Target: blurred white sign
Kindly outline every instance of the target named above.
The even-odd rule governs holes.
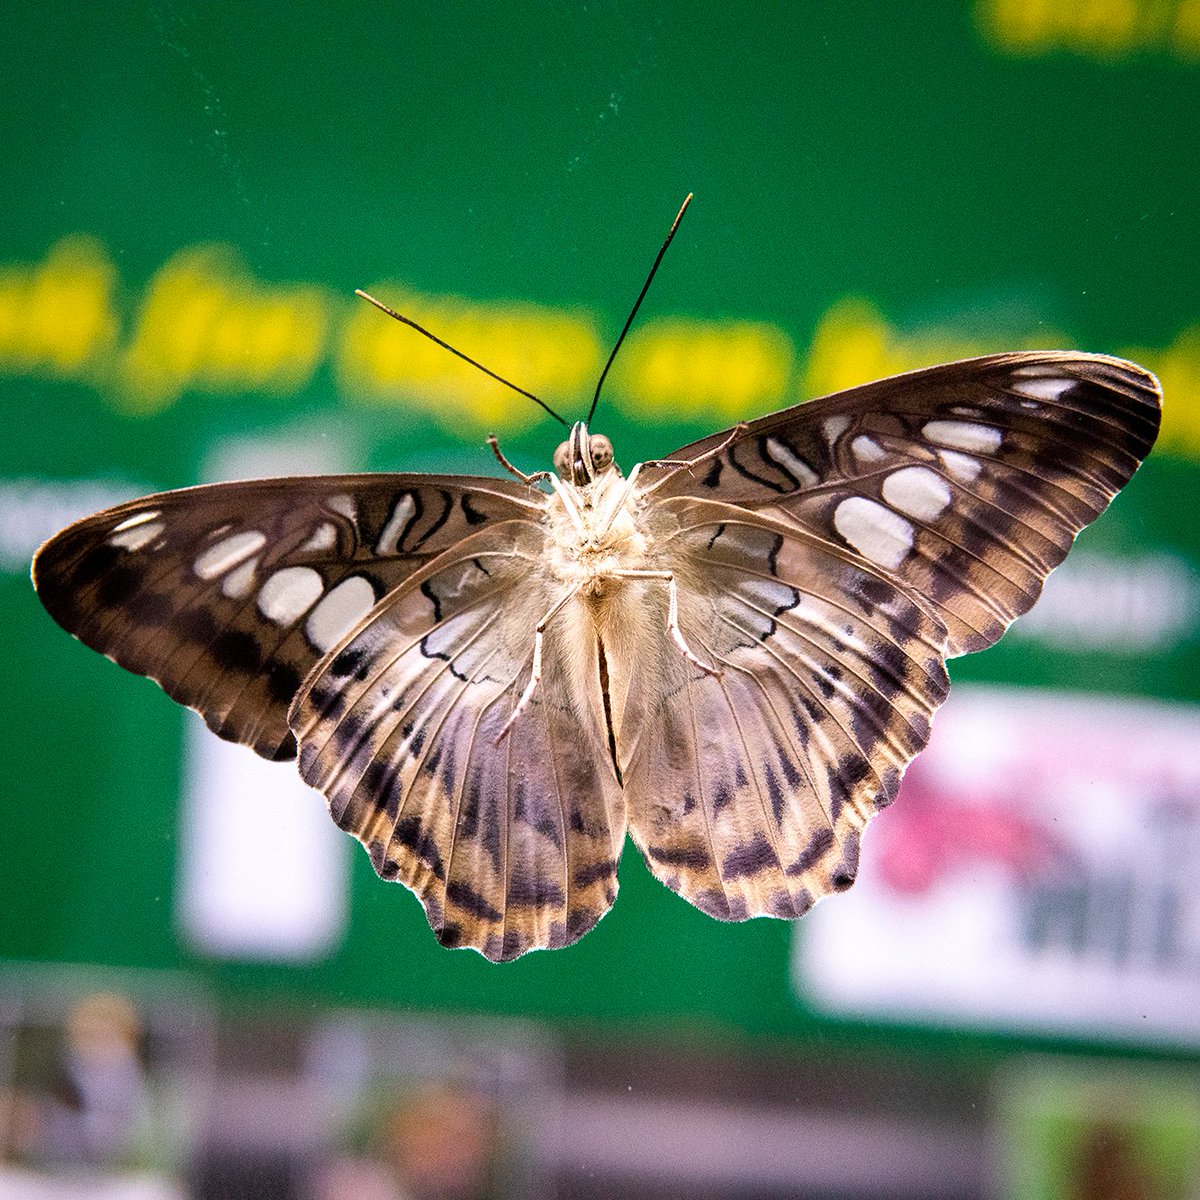
[[[331,821],[324,797],[305,785],[291,762],[271,763],[245,747],[224,742],[208,731],[199,718],[189,713],[176,917],[188,941],[201,952],[214,956],[264,961],[311,960],[329,953],[340,943],[348,923],[351,840]]]
[[[860,878],[848,894],[822,903],[797,928],[793,971],[796,988],[813,1007],[842,1016],[1200,1046],[1200,719],[1200,709],[1158,702],[959,685],[935,722],[931,744],[910,769],[897,802],[873,821],[865,838]]]
[[[332,823],[324,797],[302,783],[293,762],[269,763],[250,750],[218,739],[191,713],[186,726],[185,771],[176,918],[186,938],[199,950],[212,956],[266,961],[315,959],[332,951],[341,941],[348,923],[351,840]],[[318,426],[274,433],[266,438],[230,438],[213,447],[204,472],[209,480],[336,472],[354,464],[355,457],[341,439]]]

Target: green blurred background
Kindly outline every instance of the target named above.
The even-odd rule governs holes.
[[[475,376],[352,297],[356,286],[377,292],[568,414],[582,416],[600,367],[682,196],[697,195],[614,374],[593,427],[611,435],[625,467],[739,418],[900,369],[991,350],[1047,345],[1128,354],[1161,373],[1167,399],[1161,447],[1076,553],[1175,563],[1165,638],[1063,650],[1043,638],[1016,639],[952,667],[954,678],[1155,698],[1185,705],[1200,701],[1198,466],[1200,446],[1200,6],[1188,0],[988,0],[907,5],[670,3],[360,4],[165,3],[8,5],[0,81],[5,205],[0,231],[0,627],[4,652],[0,954],[12,964],[71,963],[168,973],[203,988],[223,1012],[268,1005],[311,1013],[342,1005],[536,1019],[583,1061],[590,1047],[672,1046],[734,1057],[817,1055],[867,1077],[880,1057],[904,1070],[985,1079],[1027,1051],[1111,1054],[1105,1041],[843,1018],[816,1012],[792,982],[793,927],[776,921],[719,926],[670,895],[627,853],[616,908],[579,945],[498,968],[469,953],[440,950],[409,893],[378,881],[363,853],[353,855],[348,920],[328,948],[299,962],[206,953],[180,934],[177,908],[185,716],[156,691],[67,639],[40,609],[27,579],[37,541],[77,514],[138,492],[188,485],[250,460],[260,474],[310,469],[493,471],[482,437],[494,428],[518,464],[546,466],[561,431],[531,405]],[[1135,1037],[1120,1052],[1193,1071],[1200,1042],[1140,1048]],[[289,867],[262,846],[262,888]]]

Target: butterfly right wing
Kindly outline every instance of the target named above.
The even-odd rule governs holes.
[[[545,530],[534,521],[514,520],[493,524],[442,554],[384,600],[324,661],[298,694],[291,713],[303,779],[326,794],[334,821],[363,842],[379,875],[402,882],[417,894],[441,943],[473,947],[494,961],[508,960],[533,949],[564,946],[578,939],[609,909],[617,891],[617,863],[625,834],[624,804],[608,748],[595,637],[564,620],[551,621],[545,633],[539,686],[506,737],[499,738],[530,679],[536,625],[565,591],[545,567]]]
[[[491,522],[539,512],[536,492],[508,480],[381,474],[257,480],[200,486],[142,498],[80,520],[48,541],[35,556],[32,579],[42,603],[63,628],[130,671],[155,679],[172,698],[199,711],[213,731],[273,759],[293,758],[296,746],[286,720],[290,703],[310,669],[377,602],[438,553]]]
[[[656,877],[702,910],[725,921],[757,916],[798,917],[819,897],[851,885],[857,871],[860,835],[870,817],[895,797],[904,767],[928,740],[932,715],[947,693],[945,626],[891,577],[853,554],[789,523],[724,504],[681,497],[651,504],[645,516],[653,532],[654,565],[677,579],[679,628],[693,653],[720,673],[710,674],[688,660],[661,635],[628,664],[610,661],[610,677],[631,676],[618,741],[631,833]],[[665,587],[644,594],[660,630],[667,621]]]
[[[658,496],[687,495],[730,503],[790,520],[892,573],[947,625],[950,655],[976,651],[995,642],[1012,621],[1035,603],[1048,573],[1064,559],[1078,531],[1100,514],[1149,452],[1160,426],[1161,392],[1156,378],[1135,364],[1102,355],[1039,351],[1000,354],[914,371],[813,400],[751,421],[742,430],[711,436],[669,456],[683,461],[705,456],[696,469],[674,469],[657,487]]]

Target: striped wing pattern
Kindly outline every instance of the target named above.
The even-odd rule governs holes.
[[[642,732],[623,763],[631,832],[655,875],[699,908],[721,919],[801,916],[819,896],[850,886],[857,872],[860,834],[871,814],[894,799],[904,766],[927,742],[932,714],[947,694],[943,626],[884,574],[855,556],[789,524],[718,503],[678,499],[662,504],[662,555],[704,586],[690,589],[680,617],[684,635],[698,655],[720,668],[718,676],[703,672],[677,654],[663,655],[654,675],[637,675],[631,697]]]

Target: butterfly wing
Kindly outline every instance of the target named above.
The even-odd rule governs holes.
[[[33,582],[43,604],[62,627],[125,668],[156,680],[172,698],[198,710],[213,731],[275,760],[294,757],[295,744],[286,722],[288,707],[309,670],[374,604],[442,550],[488,523],[538,510],[530,490],[504,480],[395,475],[361,475],[250,481],[197,487],[139,499],[76,522],[44,545],[34,559]]]
[[[815,400],[753,421],[716,454],[728,434],[713,435],[670,456],[683,461],[711,454],[693,470],[677,470],[659,481],[658,496],[689,495],[731,503],[791,520],[856,553],[904,583],[945,622],[951,655],[983,649],[1034,603],[1050,570],[1063,560],[1076,534],[1102,511],[1148,453],[1158,431],[1162,395],[1155,377],[1132,363],[1104,356],[1060,352],[1000,354],[904,374]]]
[[[625,834],[624,808],[607,743],[594,634],[567,621],[551,621],[546,631],[539,684],[508,737],[499,738],[530,678],[536,625],[565,590],[546,570],[545,529],[529,520],[491,524],[430,563],[394,592],[329,655],[299,691],[291,715],[303,778],[327,795],[334,819],[364,844],[378,873],[416,891],[442,944],[475,947],[491,960],[509,960],[529,950],[570,944],[590,929],[616,898],[617,862]]]
[[[904,766],[928,739],[931,716],[946,694],[945,627],[884,571],[790,523],[720,503],[678,498],[653,505],[646,516],[654,532],[655,568],[671,571],[678,582],[680,630],[693,652],[720,673],[706,674],[668,644],[630,664],[629,694],[619,747],[631,833],[656,877],[707,913],[730,921],[757,915],[799,917],[821,895],[850,886],[856,873],[860,833],[871,814],[894,798]]]

